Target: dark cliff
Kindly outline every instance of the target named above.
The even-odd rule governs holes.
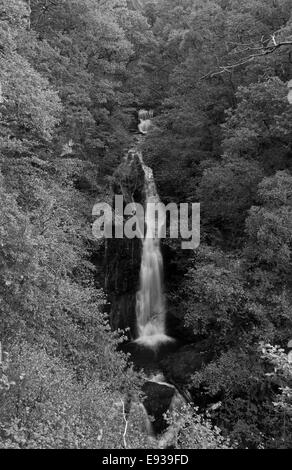
[[[106,240],[105,259],[105,290],[111,305],[110,316],[111,325],[113,329],[123,329],[130,328],[130,338],[135,337],[136,323],[135,311],[136,295],[139,285],[139,276],[141,260],[141,240],[135,238],[130,240],[125,237],[121,239],[114,238]],[[128,153],[113,175],[112,189],[113,209],[116,195],[122,195],[124,207],[130,203],[137,202],[143,204],[145,199],[144,190],[144,173],[139,160],[136,149],[132,149]],[[128,218],[124,217],[124,223]]]

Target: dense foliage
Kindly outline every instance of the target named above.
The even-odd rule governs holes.
[[[127,363],[127,358],[116,350],[122,338],[111,331],[104,311],[105,295],[95,282],[95,267],[90,260],[96,246],[91,233],[91,211],[95,197],[107,191],[103,175],[110,171],[127,138],[127,108],[135,98],[126,91],[121,94],[122,83],[127,83],[127,66],[134,53],[134,45],[130,41],[138,22],[147,37],[147,23],[137,14],[127,15],[125,2],[63,1],[59,2],[0,0],[1,26],[0,80],[1,86],[1,141],[0,210],[1,304],[0,325],[1,355],[0,410],[1,416],[0,447],[123,447],[124,420],[121,405],[128,392],[137,394],[139,379]],[[137,423],[130,440],[143,447],[143,435]]]
[[[91,261],[100,248],[91,233],[91,210],[96,198],[108,197],[108,181],[132,139],[131,132],[136,126],[135,110],[141,106],[154,109],[154,125],[144,144],[145,159],[153,168],[159,192],[164,202],[201,202],[202,246],[193,253],[181,252],[179,243],[165,241],[174,275],[167,273],[168,296],[181,334],[188,340],[188,354],[180,353],[174,359],[177,371],[165,360],[169,380],[177,380],[196,407],[185,407],[168,417],[170,423],[183,423],[176,433],[176,448],[292,448],[291,401],[291,369],[285,349],[292,335],[292,113],[287,84],[292,78],[292,0],[59,0],[0,0],[0,416],[0,448],[96,448],[149,447],[141,406],[132,409],[125,443],[125,402],[130,394],[138,402],[141,379],[120,349],[121,333],[112,332],[107,319],[100,267]],[[197,367],[198,347],[208,351],[203,367]]]
[[[292,205],[292,173],[291,106],[287,98],[287,83],[291,78],[292,7],[289,1],[251,0],[247,2],[218,0],[208,1],[148,1],[147,16],[154,22],[153,31],[163,50],[161,58],[165,67],[159,76],[164,85],[161,104],[154,128],[145,145],[148,160],[154,169],[160,193],[164,200],[201,202],[202,239],[200,248],[187,260],[176,252],[175,259],[186,275],[169,280],[169,294],[176,315],[185,325],[187,334],[193,344],[188,350],[195,365],[198,351],[196,343],[201,341],[208,353],[206,364],[199,370],[188,360],[185,382],[193,398],[205,410],[210,405],[212,419],[232,441],[241,447],[291,447],[292,418],[275,405],[279,384],[271,377],[268,362],[263,360],[258,346],[261,341],[286,347],[292,332]],[[291,404],[291,378],[286,373],[286,397]],[[182,378],[166,363],[167,370],[182,382]]]

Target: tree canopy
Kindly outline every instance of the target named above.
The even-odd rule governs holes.
[[[137,131],[137,109],[153,109],[153,126],[142,144],[145,163],[152,167],[162,202],[201,202],[201,246],[192,253],[181,252],[178,240],[162,242],[168,270],[166,276],[169,316],[185,346],[161,362],[168,380],[178,385],[193,404],[168,417],[169,423],[183,422],[176,435],[176,448],[291,448],[291,370],[286,353],[292,330],[292,107],[287,98],[292,77],[292,0],[13,0],[0,0],[0,411],[1,417],[0,448],[124,448],[124,408],[128,396],[141,401],[141,384],[145,378],[121,349],[125,332],[111,331],[102,267],[104,244],[93,239],[91,213],[95,200],[109,200],[112,175],[133,141],[133,130]],[[141,407],[133,408],[127,439],[131,448],[150,446]]]

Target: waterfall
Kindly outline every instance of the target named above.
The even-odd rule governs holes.
[[[140,110],[138,114],[139,120],[140,122],[138,126],[139,131],[143,134],[147,134],[151,126],[151,120],[153,117],[153,111],[141,110]]]
[[[141,152],[138,153],[145,177],[146,211],[145,218],[146,230],[143,242],[142,256],[140,274],[140,288],[137,294],[136,301],[136,310],[138,337],[135,341],[139,344],[154,348],[158,347],[162,343],[173,340],[166,335],[165,319],[166,309],[165,295],[163,289],[163,260],[160,245],[160,238],[165,227],[166,219],[165,209],[161,206],[155,183],[152,169],[145,164]],[[139,115],[141,121],[146,120],[150,117],[149,112],[142,110]]]

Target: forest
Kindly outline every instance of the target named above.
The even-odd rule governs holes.
[[[292,17],[292,0],[48,0],[0,0],[0,449],[292,449]],[[161,239],[164,273],[167,332],[176,342],[151,358],[169,386],[153,384],[149,382],[148,360],[139,356],[132,342],[136,326],[135,305],[141,261],[141,240],[97,240],[92,233],[93,207],[97,201],[111,202],[114,195],[122,192],[130,200],[143,201],[143,173],[138,159],[129,168],[124,155],[137,144],[153,174],[161,202],[201,203],[201,245],[193,250],[181,250],[181,239]],[[151,130],[141,138],[138,131],[138,111],[142,109],[153,110]]]

